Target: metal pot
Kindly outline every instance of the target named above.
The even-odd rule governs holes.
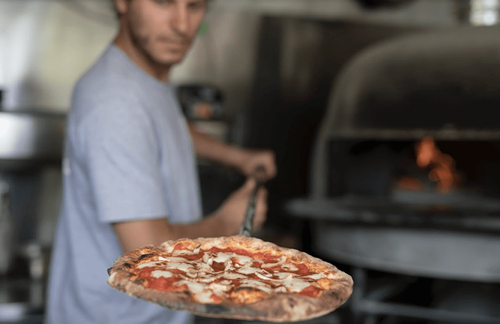
[[[8,273],[12,263],[14,246],[13,245],[13,233],[14,229],[11,211],[10,197],[10,193],[8,184],[0,178],[0,275],[4,275]]]

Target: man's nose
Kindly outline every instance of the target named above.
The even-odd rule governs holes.
[[[188,10],[187,5],[182,4],[178,4],[177,7],[174,17],[172,21],[173,26],[172,26],[175,31],[182,35],[188,34],[189,30],[189,21]]]

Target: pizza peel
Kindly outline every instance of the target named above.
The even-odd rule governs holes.
[[[264,184],[263,177],[265,170],[263,166],[258,166],[254,174],[254,178],[257,180],[256,185],[254,189],[251,194],[248,205],[246,211],[245,216],[240,229],[239,234],[248,237],[250,237],[253,230],[253,220],[255,215],[257,194],[259,190]]]

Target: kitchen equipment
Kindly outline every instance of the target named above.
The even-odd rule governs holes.
[[[14,226],[11,213],[11,208],[9,187],[7,183],[0,178],[0,276],[7,274],[10,269],[12,263],[14,246],[13,243],[14,230]]]
[[[222,90],[214,85],[193,83],[194,84],[182,84],[177,86],[177,95],[183,111],[187,119],[200,131],[224,142],[228,142],[231,129],[231,121],[228,117],[224,108],[224,96]],[[207,160],[202,162],[206,164]]]
[[[0,323],[43,323],[46,289],[45,261],[49,258],[48,253],[44,254],[42,243],[49,244],[50,240],[40,241],[41,232],[54,227],[58,206],[52,209],[46,207],[58,202],[60,191],[60,176],[48,184],[46,176],[52,169],[54,174],[59,174],[66,115],[49,111],[31,110],[19,111],[0,111]]]
[[[37,168],[47,163],[60,163],[62,152],[62,145],[64,132],[65,118],[64,114],[45,111],[27,111],[0,111],[0,172],[20,171],[28,169]]]
[[[188,119],[215,120],[220,120],[225,118],[225,114],[223,109],[224,97],[221,90],[219,88],[212,85],[202,84],[184,84],[177,86],[177,92],[180,103]]]

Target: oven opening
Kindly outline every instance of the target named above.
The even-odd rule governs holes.
[[[328,195],[330,198],[349,195],[365,197],[393,197],[405,192],[416,195],[433,194],[443,197],[459,194],[463,195],[468,194],[495,197],[500,196],[500,142],[492,141],[458,141],[436,140],[431,137],[423,137],[422,139],[410,141],[335,141],[331,143],[328,169],[330,174]]]
[[[289,205],[297,213],[306,213],[341,223],[362,224],[368,226],[383,226],[411,228],[424,228],[467,231],[481,230],[500,233],[500,145],[499,141],[452,140],[434,139],[430,137],[424,137],[414,140],[331,140],[325,177],[326,191],[324,196],[302,201],[298,200]]]
[[[440,194],[449,194],[465,192],[495,196],[498,192],[500,157],[499,143],[474,141],[436,141],[431,137],[426,137],[418,141],[411,147],[405,149],[399,163],[393,190],[417,192],[434,192]]]

